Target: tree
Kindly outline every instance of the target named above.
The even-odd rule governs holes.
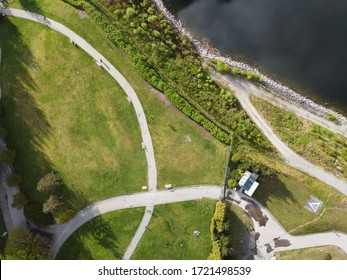
[[[28,202],[28,200],[25,195],[21,192],[19,192],[17,193],[13,196],[12,208],[13,207],[17,209],[20,209],[24,207]]]
[[[37,233],[34,233],[27,229],[13,229],[9,234],[5,244],[4,255],[5,253],[5,259],[10,260],[40,260],[47,259],[48,252],[49,248],[49,240],[48,238]]]
[[[6,150],[0,151],[0,162],[9,164],[14,162],[14,161],[16,157],[16,152],[13,150],[7,149],[9,150]]]
[[[6,177],[6,181],[8,186],[17,186],[21,184],[22,182],[22,178],[20,174],[13,172],[11,173]]]
[[[37,189],[39,192],[56,191],[57,189],[61,184],[61,180],[59,176],[55,173],[53,172],[51,172],[47,174],[42,178],[41,178],[37,185]]]
[[[62,205],[62,203],[61,198],[56,195],[52,194],[48,199],[43,205],[43,212],[47,214],[48,213],[53,213],[58,207]]]

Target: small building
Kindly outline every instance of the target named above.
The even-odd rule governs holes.
[[[237,184],[241,187],[240,191],[242,192],[242,191],[249,196],[252,196],[259,184],[256,180],[259,176],[258,174],[252,173],[248,171],[246,171],[244,175]]]

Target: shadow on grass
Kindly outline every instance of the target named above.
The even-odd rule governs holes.
[[[58,260],[93,260],[93,257],[91,251],[87,248],[86,248],[82,238],[76,235],[72,235],[64,244],[61,248],[56,258]]]
[[[44,139],[49,135],[51,128],[43,111],[39,107],[31,92],[36,92],[38,89],[34,79],[30,72],[40,71],[40,67],[35,61],[30,49],[23,40],[22,34],[18,29],[7,17],[0,22],[0,38],[7,38],[4,40],[0,40],[0,46],[2,50],[2,67],[1,72],[2,98],[1,103],[2,107],[1,124],[8,130],[9,134],[7,141],[8,147],[17,151],[17,157],[15,168],[23,177],[22,191],[24,192],[31,202],[42,203],[46,196],[36,191],[36,185],[39,179],[46,173],[53,169],[49,160],[42,151],[45,144]]]
[[[256,251],[256,242],[249,230],[249,225],[245,224],[245,222],[241,219],[239,217],[233,209],[239,206],[233,206],[229,204],[230,209],[228,212],[228,217],[231,223],[231,228],[230,232],[231,244],[233,251],[230,259],[243,260],[251,258],[255,255]],[[240,212],[243,210],[237,210]],[[246,212],[242,212],[246,215]]]
[[[43,15],[44,14],[42,10],[39,5],[37,0],[19,0],[20,3],[24,10],[32,12]]]
[[[110,224],[110,223],[105,220],[100,216],[98,216],[89,222],[86,226],[88,232],[98,244],[108,251],[116,258],[121,259],[122,255],[119,251],[119,245],[117,237],[114,233]]]
[[[39,193],[36,189],[37,182],[46,174],[55,170],[51,162],[44,152],[45,140],[49,135],[51,131],[51,127],[45,115],[36,102],[34,94],[40,90],[31,74],[41,70],[32,54],[30,49],[23,40],[20,30],[6,17],[0,24],[0,45],[2,52],[2,67],[1,71],[2,97],[1,101],[2,111],[0,122],[9,132],[7,143],[8,147],[17,151],[17,157],[15,165],[15,170],[21,174],[23,178],[23,182],[21,186],[21,191],[26,195],[30,202],[37,205],[37,209],[41,208],[44,201],[48,198],[49,194]],[[89,204],[91,202],[81,193],[72,193],[66,185],[62,184],[62,193],[66,199],[66,203],[68,207],[77,211]],[[1,38],[6,38],[6,40],[1,40]]]
[[[273,199],[279,199],[286,203],[292,203],[299,204],[295,198],[292,193],[287,187],[280,179],[277,175],[275,175],[271,177],[259,177],[258,182],[259,182],[259,186],[255,193],[253,197],[266,207],[268,207],[268,203],[273,201]]]

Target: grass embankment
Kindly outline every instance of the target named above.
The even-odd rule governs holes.
[[[264,117],[273,128],[275,133],[294,150],[301,155],[302,155],[312,162],[321,166],[344,179],[347,179],[347,139],[340,135],[334,133],[325,128],[297,116],[293,113],[279,108],[265,101],[255,97],[252,97],[252,102],[257,109]]]
[[[206,260],[212,249],[212,244],[210,234],[210,222],[214,212],[215,201],[205,200],[193,201],[155,206],[153,218],[148,226],[146,231],[132,257],[133,260],[142,259],[160,259],[164,260],[171,259],[185,259],[187,260],[202,259]],[[194,236],[194,230],[200,231],[200,237]]]
[[[280,252],[276,252],[275,255],[278,260],[347,260],[347,256],[345,252],[339,248],[332,246],[321,246],[323,247],[318,247],[303,249],[286,251]]]
[[[56,32],[39,24],[20,19],[8,18],[1,21],[0,38],[7,38],[0,43],[3,52],[2,73],[3,97],[2,102],[3,112],[1,124],[9,130],[8,146],[15,149],[18,155],[15,168],[23,177],[22,190],[31,202],[43,203],[44,196],[36,191],[36,184],[43,175],[52,170],[56,170],[63,179],[67,199],[73,199],[72,204],[76,204],[77,199],[81,202],[80,207],[89,202],[121,194],[135,192],[146,182],[146,159],[140,144],[141,139],[136,117],[122,90],[115,81],[92,61],[89,56],[71,44],[68,39]]]
[[[227,151],[226,147],[168,103],[163,95],[153,90],[138,74],[133,64],[123,52],[117,48],[107,39],[106,35],[94,21],[85,14],[81,17],[82,12],[61,1],[54,1],[44,0],[42,1],[32,1],[28,4],[23,5],[22,1],[16,1],[10,6],[36,11],[60,22],[73,30],[85,39],[106,57],[126,78],[134,88],[140,99],[145,111],[151,134],[155,151],[158,174],[158,185],[162,186],[167,183],[171,183],[175,186],[191,185],[200,183],[205,184],[221,184],[223,179],[223,172]]]
[[[0,209],[0,256],[3,252],[7,236],[2,236],[3,234],[6,230],[5,223],[2,212],[1,211]]]
[[[61,248],[57,256],[57,259],[73,260],[104,260],[121,259],[130,243],[142,218],[144,208],[134,208],[132,209],[127,209],[105,214],[95,218],[84,225],[71,235]]]

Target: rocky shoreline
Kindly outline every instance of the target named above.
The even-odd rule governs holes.
[[[217,50],[212,51],[206,47],[205,47],[203,43],[193,38],[190,32],[184,27],[182,23],[173,16],[167,9],[161,0],[152,0],[160,11],[162,11],[168,20],[183,34],[189,37],[192,41],[197,50],[201,56],[204,60],[218,59],[223,61],[232,67],[236,67],[247,71],[251,71],[260,75],[263,80],[262,85],[267,89],[278,96],[299,106],[317,115],[328,119],[327,114],[332,112],[338,120],[340,125],[347,125],[347,121],[346,117],[341,114],[334,111],[316,103],[309,99],[303,96],[291,89],[274,80],[259,72],[259,70],[248,65],[244,63],[236,61],[229,57],[221,56]]]

